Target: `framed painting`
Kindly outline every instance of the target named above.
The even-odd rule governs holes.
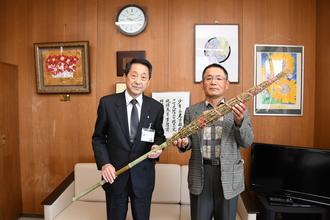
[[[260,115],[285,116],[303,116],[303,98],[304,66],[304,46],[280,45],[261,45],[255,44],[255,85],[273,77],[287,67],[294,72],[293,73],[276,82],[256,96],[254,98],[254,115]]]
[[[37,93],[91,93],[90,85],[89,64],[89,41],[82,41],[80,42],[68,42],[46,43],[34,43],[35,58],[36,78]]]
[[[117,51],[117,76],[123,76],[124,72],[124,71],[126,67],[127,62],[131,61],[134,58],[141,58],[145,59],[146,57],[146,52],[144,51]]]
[[[232,83],[239,83],[239,24],[211,24],[207,25],[197,24],[195,26],[195,82],[200,82],[202,79],[202,73],[205,67],[213,63],[217,63],[223,66],[227,71],[229,75],[228,78]]]

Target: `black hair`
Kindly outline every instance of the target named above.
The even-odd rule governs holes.
[[[125,73],[126,77],[129,72],[131,68],[132,64],[137,63],[141,64],[147,67],[149,71],[149,79],[151,78],[152,72],[152,66],[150,62],[148,60],[140,58],[133,58],[131,61],[126,63],[126,67],[124,71],[124,75]]]
[[[216,63],[213,63],[205,67],[202,73],[202,80],[204,77],[204,73],[205,75],[206,70],[212,67],[215,67],[219,68],[223,70],[225,74],[227,79],[228,79],[228,73],[226,69],[221,65]]]

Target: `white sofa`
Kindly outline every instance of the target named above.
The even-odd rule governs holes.
[[[78,219],[83,220],[99,220],[106,219],[106,215],[105,194],[101,186],[90,193],[80,198],[80,199],[72,203],[72,198],[83,192],[101,180],[101,174],[96,168],[96,163],[79,163],[75,165],[74,172],[65,179],[42,203],[44,206],[44,214],[45,220],[74,220]],[[190,220],[189,193],[187,183],[187,179],[188,165],[181,166],[176,164],[156,164],[156,182],[152,200],[150,220]],[[256,220],[257,213],[258,211],[247,189],[239,197],[236,220]],[[131,220],[130,207],[126,220]],[[244,200],[249,200],[248,202]]]

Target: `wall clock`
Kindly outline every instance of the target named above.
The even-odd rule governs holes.
[[[129,36],[133,36],[137,35],[142,32],[145,28],[147,24],[148,18],[147,20],[147,15],[145,11],[142,7],[132,4],[130,4],[123,7],[117,12],[115,25],[116,24],[118,30],[123,34]]]

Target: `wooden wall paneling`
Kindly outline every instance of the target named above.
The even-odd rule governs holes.
[[[141,35],[141,39],[146,49],[146,55],[148,60],[152,63],[153,67],[153,73],[150,85],[149,86],[145,93],[146,95],[151,96],[153,92],[169,91],[169,86],[171,82],[169,76],[171,75],[169,71],[169,34],[170,30],[169,17],[169,6],[168,0],[159,1],[155,5],[151,0],[146,7],[149,19],[147,28],[145,30],[145,36]]]
[[[75,163],[80,162],[92,162],[91,137],[94,124],[89,116],[95,114],[95,100],[91,94],[71,94],[71,102],[61,102],[59,94],[35,94],[35,82],[31,89],[33,90],[32,109],[32,120],[29,125],[33,130],[32,141],[27,145],[30,150],[31,157],[24,158],[24,163],[34,165],[24,167],[25,173],[29,174],[26,178],[27,181],[23,185],[23,212],[43,214],[43,207],[40,203],[73,169]],[[97,19],[96,1],[60,1],[55,4],[48,2],[40,1],[42,2],[35,1],[33,5],[33,11],[38,12],[33,14],[33,26],[32,37],[34,43],[39,42],[83,41],[88,40],[90,43],[90,72],[93,92],[93,86],[96,69],[96,55],[95,50],[97,31],[96,27]],[[32,44],[30,54],[34,54]]]
[[[1,121],[0,126],[0,195],[1,199],[0,204],[0,220],[17,219],[20,215],[22,209],[21,196],[22,198],[21,181],[21,176],[19,174],[21,170],[20,165],[19,132],[18,85],[18,68],[16,65],[12,65],[0,62],[0,75],[1,79],[0,84],[0,117]]]
[[[314,81],[309,75],[314,66],[314,51],[313,46],[315,39],[312,34],[308,36],[304,36],[297,31],[297,27],[311,33],[315,30],[313,23],[308,20],[313,20],[315,5],[309,1],[304,2],[310,5],[309,9],[305,9],[301,4],[295,4],[294,2],[278,1],[268,1],[266,2],[256,1],[244,4],[244,30],[252,30],[244,32],[244,51],[248,54],[253,55],[253,45],[259,42],[264,44],[293,45],[297,44],[291,40],[299,41],[305,46],[305,66],[304,103],[313,102],[313,97]],[[254,123],[260,126],[255,126],[256,141],[269,143],[290,144],[294,144],[302,146],[312,146],[312,139],[305,137],[301,137],[301,132],[307,132],[312,134],[314,127],[311,118],[313,118],[313,110],[306,104],[304,106],[304,116],[300,117],[261,116],[257,116],[253,117]],[[244,63],[246,68],[253,72],[253,56],[244,56]],[[311,17],[302,16],[299,12],[307,10]],[[276,37],[279,34],[285,37]],[[295,13],[290,9],[295,8]]]
[[[31,32],[31,20],[32,2],[31,0],[23,1],[16,1],[4,0],[1,1],[0,14],[1,18],[0,25],[3,34],[0,37],[0,46],[1,50],[0,55],[0,61],[14,64],[18,66],[19,77],[18,81],[19,95],[19,127],[20,149],[20,154],[27,158],[31,156],[31,144],[32,140],[31,117],[31,96],[33,85],[32,81],[34,76],[31,49],[32,49]],[[28,181],[29,182],[32,173],[21,172],[22,185],[29,187]],[[33,167],[33,163],[26,163],[21,159],[21,167],[26,167],[30,169]],[[29,201],[29,202],[34,201],[32,194]]]
[[[192,91],[196,91],[196,88],[201,89],[198,85],[194,84],[194,30],[193,23],[191,19],[192,17],[196,16],[196,6],[199,2],[169,1],[168,16],[169,31],[168,34],[168,55],[169,63],[168,70],[169,74],[167,80],[169,81],[167,91],[190,91],[190,104],[193,103],[194,96]],[[190,156],[190,152],[182,154],[178,152],[177,147],[170,146],[165,151],[168,153],[166,163],[183,164],[187,164]]]
[[[153,72],[150,85],[145,92],[145,94],[150,97],[152,92],[163,91],[168,91],[168,77],[169,73],[168,68],[168,24],[167,20],[168,14],[168,5],[167,1],[158,1],[156,5],[151,2],[145,1],[136,1],[132,2],[128,1],[116,1],[112,2],[106,1],[98,1],[98,33],[99,37],[98,44],[98,63],[103,64],[98,66],[98,70],[97,81],[98,85],[96,98],[98,103],[99,98],[105,95],[111,94],[115,92],[115,84],[118,82],[124,82],[123,77],[117,76],[116,73],[117,68],[116,63],[116,52],[119,51],[142,50],[146,51],[146,58],[150,61],[153,66]],[[145,9],[148,15],[148,24],[146,28],[143,32],[136,36],[131,37],[125,36],[118,31],[114,23],[117,11],[123,6],[130,3],[139,5]],[[162,155],[161,160],[166,160],[167,151],[165,150]]]
[[[191,104],[194,104],[204,99],[204,94],[201,89],[199,83],[194,83],[195,64],[195,37],[194,24],[216,24],[213,22],[217,21],[221,24],[235,23],[239,24],[242,19],[240,16],[241,10],[241,0],[238,1],[202,1],[204,2],[171,1],[170,6],[169,15],[171,27],[169,44],[170,46],[170,63],[171,75],[170,75],[173,88],[179,88],[178,91],[191,91]],[[241,85],[233,85],[227,95],[235,94],[242,89],[240,89]],[[181,54],[177,52],[181,50]],[[185,84],[181,84],[184,80]]]
[[[327,111],[326,96],[326,59],[322,60],[321,53],[326,58],[326,48],[321,35],[328,36],[325,30],[318,32],[320,38],[316,38],[316,3],[321,14],[325,13],[327,4],[325,0],[307,0],[297,1],[273,0],[269,1],[253,0],[218,1],[214,0],[198,1],[172,0],[148,1],[136,0],[132,2],[127,0],[101,0],[67,1],[61,0],[56,3],[38,0],[18,1],[2,0],[0,27],[6,34],[0,35],[0,61],[17,64],[19,71],[19,111],[20,117],[19,128],[21,155],[21,165],[23,213],[43,214],[43,209],[40,203],[45,197],[67,174],[73,163],[93,160],[90,140],[96,117],[96,109],[100,97],[114,92],[116,82],[122,82],[124,78],[116,76],[116,50],[146,50],[148,58],[154,66],[154,74],[146,95],[150,95],[154,91],[191,91],[191,105],[205,99],[198,83],[194,83],[194,24],[200,23],[210,24],[217,20],[221,23],[240,23],[240,71],[240,83],[231,85],[226,97],[231,98],[252,86],[254,77],[254,44],[262,42],[266,44],[294,44],[298,42],[305,46],[304,117],[253,116],[252,121],[257,141],[262,142],[297,145],[309,147],[313,147],[314,128],[318,145],[326,145],[324,139],[327,134],[323,126],[327,123],[325,115]],[[33,42],[73,41],[90,40],[92,94],[72,95],[70,103],[59,102],[59,95],[37,95],[35,91],[35,83],[33,49]],[[135,37],[126,37],[119,33],[114,25],[115,15],[119,8],[130,3],[139,4],[147,10],[150,19],[146,31]],[[162,155],[161,162],[187,164],[189,154],[178,154],[175,148],[169,146]],[[242,149],[243,157],[246,161],[245,166],[248,173],[250,149]],[[322,17],[318,12],[318,27],[327,26],[327,17]],[[323,102],[322,109],[314,109],[315,103]],[[315,59],[316,53],[315,44],[320,52],[319,60]],[[252,112],[253,100],[246,104]],[[315,87],[315,78],[321,79]],[[279,34],[287,38],[279,37],[271,38]],[[315,71],[317,64],[323,65]]]
[[[93,104],[89,104],[88,95],[81,94],[77,95],[70,95],[71,102],[63,102],[59,101],[59,95],[47,95],[39,97],[39,106],[35,107],[34,114],[35,121],[34,126],[35,130],[34,157],[38,158],[39,164],[35,169],[36,174],[35,179],[41,180],[35,184],[38,189],[44,188],[37,196],[39,197],[38,202],[43,199],[62,181],[64,177],[71,173],[75,164],[79,162],[93,162],[91,143],[91,137],[93,124],[88,119],[88,115],[95,110]]]
[[[30,121],[22,128],[31,128],[22,130],[22,137],[27,137],[27,135],[31,135],[30,141],[21,144],[22,150],[28,156],[22,159],[22,175],[25,180],[22,185],[23,193],[23,213],[35,213],[42,214],[42,207],[40,203],[46,196],[46,194],[50,192],[57,186],[60,181],[60,174],[51,173],[55,164],[50,164],[46,161],[51,161],[52,153],[51,141],[54,134],[52,131],[54,125],[49,123],[46,116],[50,114],[52,109],[51,105],[53,102],[49,99],[56,97],[52,95],[40,95],[36,94],[35,72],[35,67],[33,66],[31,78],[33,79],[33,88],[31,84],[29,88],[32,98],[28,106],[24,110],[30,113]],[[30,53],[34,55],[33,43],[46,42],[57,42],[64,41],[64,26],[63,1],[60,1],[55,4],[45,1],[32,1],[32,13],[28,15],[32,17],[32,30],[31,34],[32,40],[30,48]],[[34,65],[34,56],[31,61]]]
[[[13,28],[15,18],[15,14],[11,12],[8,8],[14,8],[16,4],[12,1],[6,0],[8,1],[3,1],[1,2],[0,13],[0,24],[2,28],[2,33],[7,33],[5,34],[1,34],[0,37],[0,46],[1,50],[0,55],[0,61],[10,63],[10,59],[13,59],[13,57],[10,58],[8,55],[13,42],[12,40],[12,36],[15,36],[15,28]]]
[[[96,67],[96,71],[95,78],[96,83],[94,97],[96,100],[95,112],[99,102],[99,100],[102,96],[110,94],[115,92],[115,82],[123,82],[122,77],[117,77],[116,72],[116,49],[114,49],[123,43],[117,39],[118,34],[114,25],[116,12],[119,8],[119,1],[113,1],[99,0],[97,3],[97,42],[96,47],[97,59],[95,63]],[[92,119],[95,124],[96,116],[96,111],[93,115]]]
[[[115,84],[118,82],[124,82],[123,77],[117,77],[116,72],[116,52],[119,51],[142,50],[146,51],[146,58],[150,61],[153,66],[153,74],[149,88],[146,90],[145,94],[150,96],[152,91],[161,91],[166,90],[167,86],[168,72],[168,60],[167,45],[168,25],[166,20],[168,11],[167,6],[167,1],[158,1],[156,5],[151,2],[145,1],[98,1],[98,33],[99,37],[98,42],[98,62],[103,65],[98,65],[98,76],[97,80],[98,84],[98,91],[97,99],[105,95],[110,94],[115,92]],[[145,30],[137,36],[130,37],[122,34],[118,31],[114,23],[116,14],[119,9],[126,4],[135,4],[139,5],[145,9],[148,15],[148,24]]]
[[[248,1],[243,3],[243,56],[244,72],[254,73],[254,44],[296,45],[296,41],[305,46],[305,57],[304,110],[304,115],[301,117],[261,116],[253,116],[252,120],[255,136],[255,141],[260,142],[313,147],[313,140],[312,135],[314,130],[313,119],[314,111],[310,107],[308,103],[313,103],[314,80],[309,76],[314,67],[314,59],[315,50],[313,45],[315,41],[314,31],[315,3],[307,0],[298,4],[296,1]],[[243,154],[246,159],[245,168],[245,177],[247,184],[249,184],[250,166],[250,154],[251,149],[244,149]],[[253,101],[248,104],[253,114]],[[301,33],[302,29],[304,33],[311,33],[307,35]],[[254,79],[253,73],[249,76]],[[309,8],[302,7],[307,4]],[[305,136],[301,134],[311,134]],[[291,8],[295,8],[294,12]]]
[[[326,0],[318,0],[317,2],[316,19],[316,65],[315,78],[316,82],[315,93],[315,123],[314,142],[314,146],[317,148],[330,149],[329,141],[328,140],[329,132],[327,128],[330,123],[330,117],[327,115],[330,111],[330,105],[327,101],[330,94],[329,91],[330,74],[329,76],[328,66],[330,58],[330,54],[329,53],[330,49],[328,41],[328,37],[330,33],[329,26],[330,28],[330,16],[328,12],[330,9],[330,2]]]
[[[169,45],[170,82],[169,89],[171,91],[190,91],[191,95],[191,105],[196,103],[205,99],[204,93],[201,89],[200,83],[194,83],[195,67],[195,24],[216,24],[213,22],[217,21],[221,24],[227,24],[229,23],[240,24],[242,19],[241,14],[242,8],[242,4],[240,0],[236,1],[212,1],[201,2],[197,1],[190,2],[184,1],[169,1],[169,22],[170,26]],[[191,153],[178,154],[177,149],[169,149],[168,161],[172,163],[187,164]],[[231,84],[226,96],[228,99],[241,92],[242,91],[242,82],[238,84]]]

